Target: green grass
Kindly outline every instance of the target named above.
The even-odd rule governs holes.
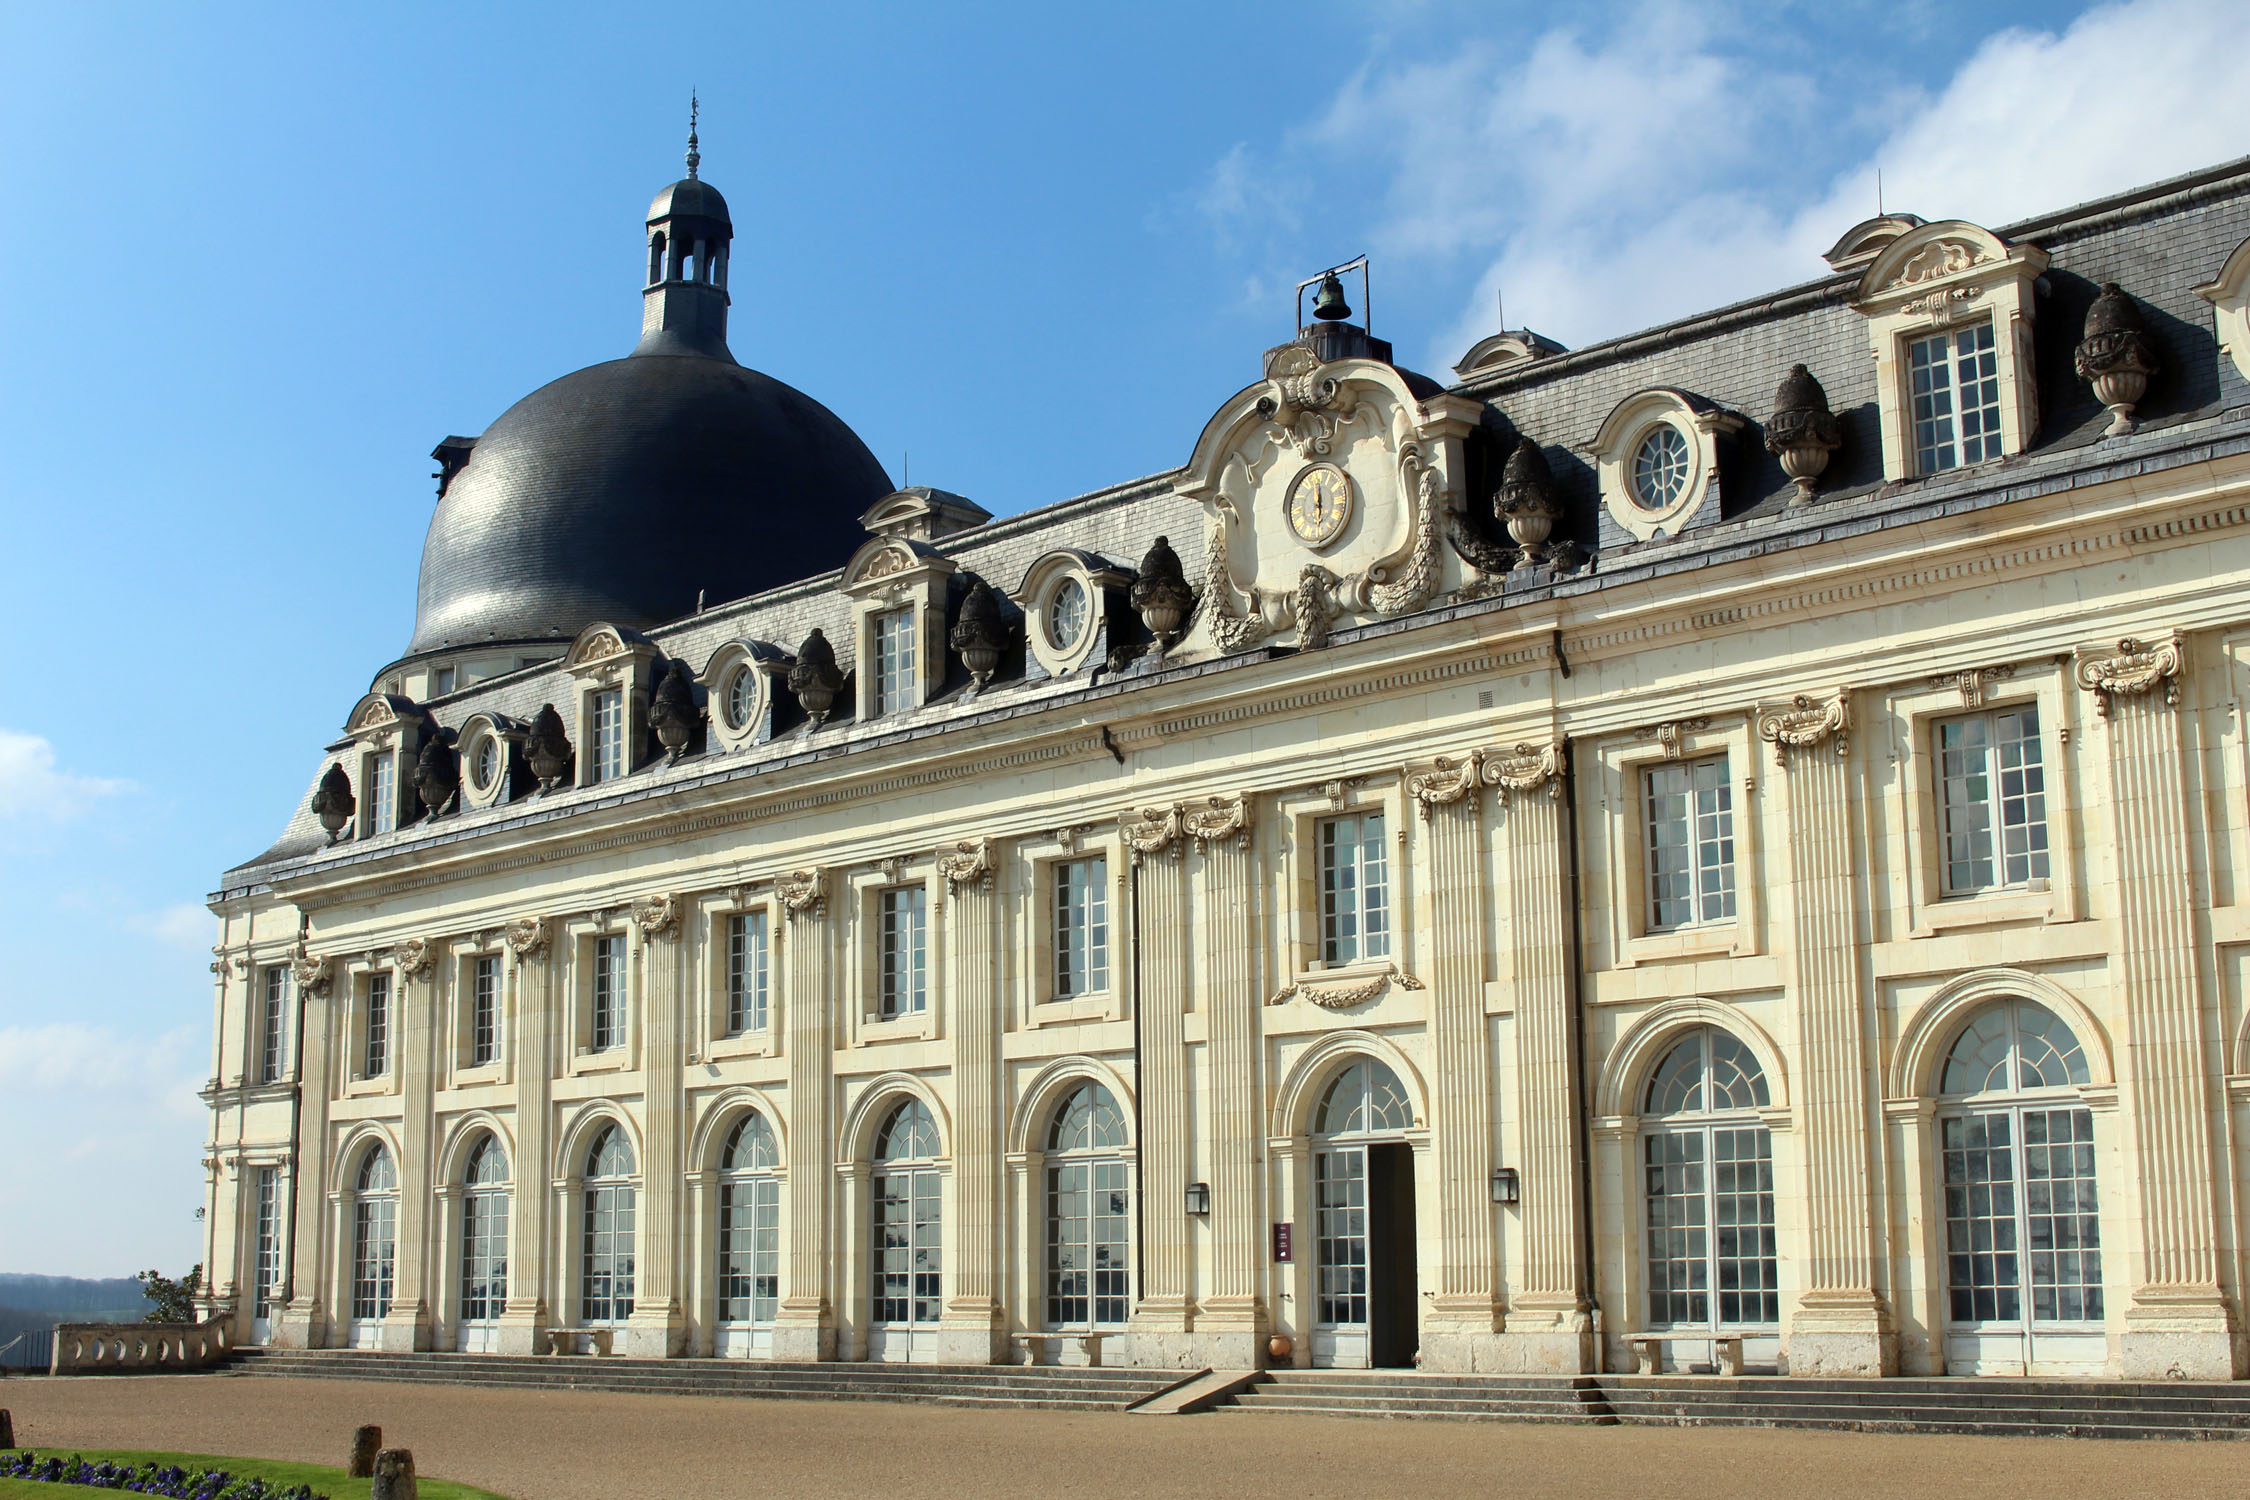
[[[33,1451],[40,1457],[80,1458],[136,1466],[143,1464],[175,1465],[192,1471],[221,1470],[239,1478],[259,1478],[275,1484],[304,1484],[334,1500],[367,1500],[371,1481],[348,1478],[340,1467],[216,1455],[146,1451],[46,1448]],[[71,1497],[114,1493],[88,1487],[15,1479],[0,1479],[0,1500],[67,1500]],[[419,1500],[507,1500],[487,1490],[417,1475]]]

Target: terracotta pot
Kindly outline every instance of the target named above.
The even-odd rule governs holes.
[[[1270,1337],[1267,1346],[1269,1356],[1276,1361],[1285,1361],[1291,1358],[1294,1348],[1292,1340],[1287,1335],[1275,1334]]]

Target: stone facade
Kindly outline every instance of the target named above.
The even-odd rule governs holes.
[[[1024,1332],[1109,1327],[1105,1361],[1186,1368],[1414,1360],[1431,1369],[1561,1372],[1632,1368],[1631,1338],[1657,1330],[1680,1365],[1739,1331],[1753,1363],[1804,1375],[2047,1371],[2158,1379],[2244,1375],[2250,980],[2250,388],[2221,332],[2250,226],[2250,176],[2241,164],[2000,232],[1898,216],[1845,236],[1869,252],[1819,283],[1653,333],[1571,353],[1526,333],[1440,389],[1351,326],[1308,329],[1212,417],[1181,470],[995,522],[939,491],[879,502],[866,547],[819,577],[647,628],[591,620],[559,658],[479,678],[468,657],[429,651],[383,669],[330,754],[358,794],[332,841],[311,806],[220,891],[210,1152],[212,1307],[244,1342],[534,1353],[583,1328],[630,1355],[1009,1360]],[[2160,365],[2124,433],[2070,362],[2097,281],[2139,298]],[[1777,383],[1802,363],[1825,389],[1842,445],[1804,482],[1758,439]],[[1545,456],[1558,542],[1516,551],[1494,497],[1519,436]],[[1162,652],[1132,600],[1162,533],[1197,593],[1183,639]],[[1966,426],[1990,382],[1993,448],[1924,429],[1913,371],[1936,358]],[[973,674],[950,634],[972,582],[989,583],[1013,643]],[[790,672],[817,626],[851,679],[825,715],[798,701]],[[647,709],[670,665],[684,662],[704,724],[667,750]],[[1114,1134],[1064,1150],[1053,1121],[1087,1084],[1115,1105]],[[433,739],[460,755],[459,789],[424,811],[403,768]],[[555,705],[575,763],[533,776],[528,728]],[[755,1112],[777,1142],[770,1167],[729,1166],[735,1127]],[[1122,1245],[1121,1281],[1076,1273],[1068,1246]],[[905,1102],[926,1110],[935,1142],[900,1156]],[[1077,1231],[1078,1185],[1122,1227]],[[1371,1092],[1348,1129],[1333,1087],[1348,1076]],[[503,1179],[467,1178],[488,1138],[505,1153]],[[611,1129],[630,1166],[588,1176]]]

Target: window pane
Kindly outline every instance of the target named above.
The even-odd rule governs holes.
[[[623,992],[622,941],[618,936],[595,938],[592,947],[592,984],[590,1026],[590,1048],[595,1051],[609,1050],[623,1044]]]
[[[890,889],[881,893],[878,965],[878,1015],[889,1018],[922,1012],[926,1007],[926,888],[915,886]]]
[[[1319,847],[1322,921],[1322,957],[1327,964],[1343,964],[1388,956],[1390,944],[1385,818],[1380,813],[1326,820],[1319,827]]]
[[[471,1066],[491,1064],[497,1057],[497,1023],[499,960],[495,957],[478,957],[474,963],[472,977]]]
[[[767,1026],[769,987],[768,919],[764,911],[733,915],[727,921],[727,1006],[726,1029],[730,1036],[762,1030]]]
[[[873,712],[879,714],[914,707],[913,686],[915,662],[914,615],[911,608],[886,612],[877,616],[874,625],[875,672],[873,690]]]
[[[387,1072],[390,1023],[391,976],[385,972],[369,976],[366,1006],[363,1076],[367,1078],[381,1077]]]

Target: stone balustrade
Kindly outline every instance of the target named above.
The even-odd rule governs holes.
[[[225,1318],[194,1324],[118,1323],[58,1324],[50,1373],[57,1376],[114,1373],[141,1373],[201,1370],[220,1361],[231,1352],[232,1340]]]

